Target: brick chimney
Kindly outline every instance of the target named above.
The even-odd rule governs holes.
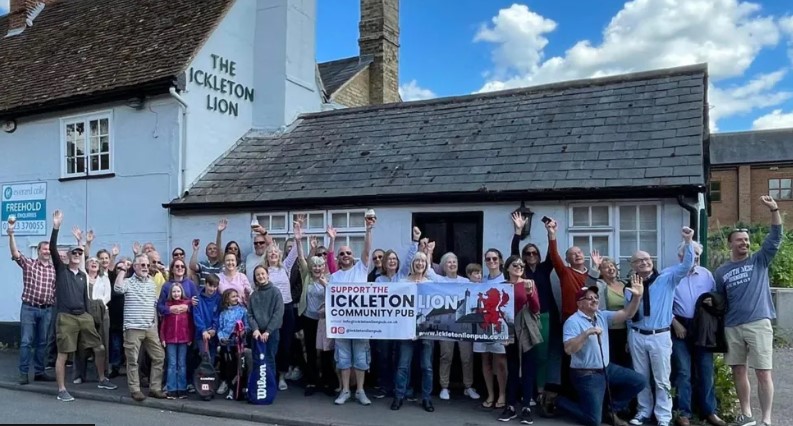
[[[372,55],[373,59],[369,72],[369,100],[370,104],[392,103],[401,101],[398,91],[399,81],[398,75],[399,59],[399,0],[361,0],[360,6],[361,18],[359,25],[359,45],[360,55]]]
[[[48,0],[10,0],[10,6],[8,22],[8,32],[5,37],[8,37],[19,34],[25,30],[28,26],[32,26],[33,21],[43,9]]]

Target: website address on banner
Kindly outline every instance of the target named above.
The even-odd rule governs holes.
[[[454,339],[477,340],[494,340],[495,336],[491,335],[454,332],[444,331],[420,331],[418,334],[419,337],[442,337]]]
[[[341,318],[333,320],[331,324],[364,324],[368,325],[385,324],[397,324],[400,322],[396,320],[364,320],[358,319],[350,320],[340,319]]]

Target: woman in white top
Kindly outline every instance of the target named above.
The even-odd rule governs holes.
[[[506,406],[507,366],[506,349],[503,343],[499,342],[486,343],[477,341],[473,346],[473,352],[482,354],[482,371],[487,391],[487,398],[482,404],[482,408],[494,408],[501,409]],[[505,281],[503,270],[503,257],[500,251],[494,248],[489,248],[484,255],[487,272],[482,278],[483,285],[500,284]],[[495,393],[493,380],[494,372],[497,380],[499,400],[495,401]]]
[[[480,396],[473,387],[473,347],[472,342],[462,341],[439,341],[440,351],[440,377],[441,391],[439,396],[443,400],[450,400],[450,395],[448,389],[451,365],[453,359],[455,342],[458,346],[461,360],[463,376],[463,380],[465,388],[464,394],[474,400],[479,399]],[[440,264],[443,269],[444,275],[439,277],[430,267],[428,273],[428,277],[434,282],[446,282],[471,283],[468,279],[457,275],[459,265],[457,256],[453,252],[448,252],[441,257]]]
[[[395,397],[391,405],[391,410],[399,410],[408,394],[407,389],[410,382],[410,372],[414,355],[419,356],[422,375],[421,391],[422,395],[422,405],[426,412],[435,412],[430,397],[433,385],[432,359],[433,341],[425,339],[403,340],[399,342],[399,350],[398,365],[395,380]],[[431,281],[427,276],[429,262],[427,256],[420,252],[415,254],[410,263],[410,274],[402,282],[422,283]]]
[[[283,322],[280,331],[280,337],[276,359],[276,368],[279,373],[279,390],[288,390],[285,375],[289,370],[291,355],[290,351],[295,332],[296,324],[295,310],[293,306],[290,284],[290,279],[292,268],[298,257],[297,244],[293,244],[285,260],[282,252],[276,244],[270,244],[265,251],[264,266],[268,269],[270,281],[281,293],[284,304]],[[295,226],[302,222],[302,218],[298,218]]]
[[[91,257],[86,262],[86,272],[88,280],[89,304],[93,301],[98,301],[104,308],[102,311],[102,318],[100,322],[95,321],[95,325],[98,332],[102,338],[103,345],[108,348],[109,334],[109,317],[107,307],[111,297],[111,289],[109,277],[105,274],[100,274],[100,261],[95,257]],[[87,357],[87,350],[78,350],[76,354],[74,376],[73,383],[78,384],[84,382],[86,377]]]

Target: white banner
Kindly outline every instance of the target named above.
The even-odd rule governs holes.
[[[413,283],[329,283],[326,293],[326,330],[328,338],[367,339],[413,339],[416,335],[416,309],[417,285]]]

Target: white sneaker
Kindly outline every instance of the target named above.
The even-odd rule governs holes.
[[[227,384],[224,380],[220,385],[216,393],[219,395],[222,395],[228,392],[229,389]]]
[[[81,384],[83,382],[82,378],[78,377],[73,380],[73,384]]]
[[[351,395],[349,390],[345,391],[342,391],[335,401],[333,402],[337,405],[342,405],[346,403],[350,398]]]
[[[284,391],[288,389],[288,386],[285,380],[284,375],[282,375],[279,380],[279,382],[278,386],[279,390]]]
[[[439,397],[443,400],[449,400],[450,398],[450,394],[447,388],[443,388],[440,392]]]
[[[530,401],[530,407],[535,407],[537,405],[536,401],[532,398]]]
[[[355,397],[359,402],[361,404],[365,406],[371,405],[371,401],[368,398],[363,390],[360,390],[356,391]]]
[[[296,381],[300,380],[303,376],[303,374],[300,368],[299,367],[295,367],[291,372],[290,376],[286,378],[288,379],[286,380]]]
[[[283,374],[285,380],[292,380],[293,371],[294,369],[293,367],[289,367],[288,371],[287,372]]]
[[[480,396],[476,391],[475,389],[471,387],[472,388],[466,388],[464,392],[464,394],[474,400],[479,400]]]

